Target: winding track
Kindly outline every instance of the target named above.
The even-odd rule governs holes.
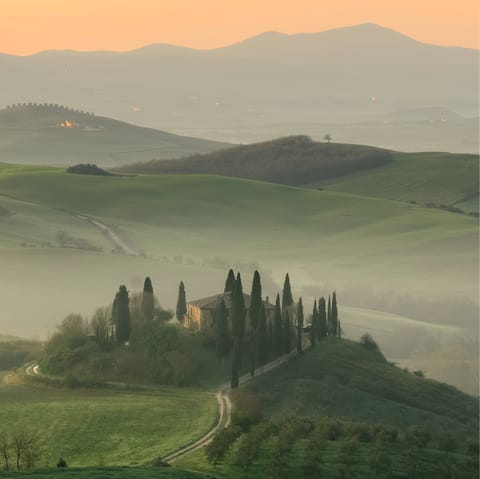
[[[114,243],[116,247],[120,249],[126,254],[132,256],[140,256],[140,254],[129,246],[109,227],[103,223],[96,219],[82,215],[78,214],[73,216],[77,217],[77,218],[87,222],[99,229],[108,239]]]
[[[229,396],[231,389],[230,384],[226,383],[220,386],[215,394],[218,405],[218,410],[217,419],[211,429],[198,439],[190,444],[182,446],[178,449],[162,458],[163,462],[170,463],[183,456],[204,447],[211,442],[218,431],[229,426],[231,422],[232,405]],[[272,370],[285,363],[297,355],[296,349],[295,350],[255,369],[253,377],[250,373],[242,375],[239,379],[239,385],[245,384],[257,377],[267,373]],[[25,370],[26,374],[30,376],[42,376],[37,361],[26,365]],[[306,334],[303,334],[303,349],[305,350],[310,347],[310,343]]]

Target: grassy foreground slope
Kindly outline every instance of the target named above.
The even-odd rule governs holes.
[[[117,467],[100,467],[96,468],[84,468],[78,469],[74,468],[60,469],[47,469],[30,472],[12,473],[3,473],[0,477],[22,479],[49,479],[53,478],[58,479],[116,479],[120,477],[131,479],[204,479],[212,476],[194,472],[174,469],[154,468],[139,468]]]
[[[39,435],[40,467],[54,467],[59,457],[63,457],[71,467],[101,466],[135,466],[144,465],[203,435],[215,420],[217,405],[214,395],[200,390],[167,388],[150,391],[128,390],[69,390],[8,384],[0,386],[0,430],[7,433],[25,429]]]
[[[88,161],[105,165],[116,166],[141,159],[148,160],[154,157],[163,158],[174,158],[197,153],[207,153],[226,146],[226,144],[202,139],[176,135],[162,131],[136,126],[109,118],[93,115],[56,105],[26,105],[0,110],[0,156],[4,162],[56,165],[69,165]],[[60,127],[68,121],[71,127]]]
[[[326,338],[318,343],[315,348],[296,361],[292,361],[284,367],[257,379],[246,388],[261,396],[266,414],[279,416],[287,414],[299,416],[324,415],[345,419],[389,424],[402,429],[420,423],[428,425],[432,432],[449,432],[464,438],[475,433],[478,426],[478,399],[464,393],[451,386],[416,376],[389,363],[378,353],[356,342]]]
[[[380,353],[359,343],[333,338],[325,338],[310,351],[266,375],[255,379],[246,386],[246,390],[257,398],[264,416],[279,424],[289,418],[314,422],[330,417],[337,424],[333,439],[326,440],[320,450],[322,477],[341,477],[342,464],[348,464],[345,450],[352,438],[356,438],[358,449],[348,453],[356,477],[365,479],[375,477],[371,469],[371,459],[378,447],[374,432],[376,427],[397,431],[399,437],[383,446],[391,460],[391,473],[385,477],[406,479],[411,476],[412,442],[405,436],[410,427],[420,427],[431,435],[428,443],[418,454],[418,471],[422,471],[422,477],[444,477],[446,457],[441,445],[442,438],[450,435],[458,446],[450,459],[457,477],[470,479],[474,469],[475,457],[469,456],[468,444],[478,440],[478,399],[465,394],[450,386],[423,378],[398,368],[386,361]],[[239,439],[234,444],[219,467],[215,469],[208,463],[204,452],[200,451],[181,459],[176,466],[209,472],[215,470],[222,478],[242,478],[245,474],[238,462],[238,452],[243,440]],[[310,478],[302,467],[309,444],[308,434],[299,433],[291,438],[291,447],[284,467],[285,477]],[[274,433],[261,442],[247,476],[253,478],[265,477],[265,471],[271,471],[278,447],[279,433]],[[343,434],[338,420],[343,421]]]

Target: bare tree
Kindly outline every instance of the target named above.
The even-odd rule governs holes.
[[[325,140],[328,142],[326,143],[330,143],[332,139],[332,136],[331,135],[327,133],[324,137],[324,141]]]
[[[12,444],[16,460],[16,467],[17,471],[20,471],[23,463],[27,469],[31,469],[33,467],[35,460],[38,456],[36,449],[37,441],[37,436],[33,433],[26,431],[20,431],[12,435]]]
[[[2,458],[4,463],[4,467],[5,471],[9,471],[10,467],[10,463],[9,463],[11,451],[11,443],[10,438],[7,433],[3,432],[0,432],[0,454]]]

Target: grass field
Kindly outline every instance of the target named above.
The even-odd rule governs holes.
[[[27,336],[45,336],[70,311],[91,315],[96,307],[110,303],[119,285],[125,283],[131,291],[141,290],[145,276],[150,275],[162,307],[175,309],[179,280],[185,281],[188,301],[222,291],[227,269],[232,266],[242,272],[245,290],[249,289],[253,269],[260,268],[265,294],[273,298],[280,288],[286,271],[290,272],[295,296],[303,295],[309,312],[313,297],[335,289],[341,294],[342,288],[366,285],[380,294],[412,295],[433,300],[448,298],[477,300],[478,282],[477,262],[478,256],[477,222],[475,218],[397,201],[326,191],[296,188],[238,179],[209,176],[140,175],[133,177],[97,177],[67,174],[60,169],[2,164],[0,168],[0,206],[15,214],[0,217],[0,283],[4,295],[0,322],[3,333]],[[75,212],[90,215],[111,227],[133,248],[146,255],[137,257],[113,255],[111,242],[90,224],[74,217]],[[46,246],[60,229],[104,249],[103,253]],[[361,324],[367,329],[382,321],[364,314]],[[404,324],[386,319],[406,341]],[[24,301],[24,291],[29,291],[29,302]],[[62,295],[56,294],[61,283]]]
[[[328,182],[325,186],[328,190],[409,202],[413,201],[421,205],[432,203],[438,205],[456,205],[460,208],[464,207],[465,211],[478,211],[478,158],[474,155],[466,155],[434,152],[436,153],[395,153],[392,162],[367,172],[357,173]]]
[[[71,467],[98,466],[139,466],[144,465],[201,436],[215,421],[217,404],[213,394],[193,389],[162,388],[154,391],[102,390],[65,390],[23,385],[4,385],[0,386],[0,431],[27,430],[38,434],[40,456],[37,467],[53,468],[61,455]]]
[[[31,472],[11,473],[0,473],[0,477],[22,479],[48,479],[52,478],[59,479],[116,479],[120,477],[124,477],[130,479],[201,479],[213,476],[190,471],[186,471],[169,468],[139,468],[117,467],[100,467],[96,468],[69,468],[64,470],[52,469],[39,470]]]
[[[175,463],[177,468],[189,468],[208,474],[213,474],[222,479],[238,479],[246,477],[252,479],[264,479],[271,470],[271,465],[275,450],[276,438],[272,437],[265,441],[258,450],[258,458],[249,469],[246,474],[240,466],[235,464],[239,441],[236,442],[226,456],[223,462],[215,468],[207,462],[204,451],[196,451]],[[342,476],[342,463],[344,456],[342,449],[346,441],[342,440],[328,442],[325,449],[321,451],[322,462],[321,477],[333,478]],[[406,479],[410,477],[407,472],[409,451],[407,446],[399,443],[387,446],[387,451],[391,461],[392,470],[390,475],[384,476],[393,479]],[[442,468],[445,461],[445,454],[432,446],[422,451],[421,468],[426,478],[443,477],[444,472]],[[308,441],[300,438],[295,444],[292,451],[289,455],[284,477],[310,479],[311,476],[304,475],[303,467],[303,458],[308,446]],[[369,465],[376,445],[360,443],[359,448],[353,457],[354,464],[352,468],[357,479],[371,479],[374,475]],[[452,455],[456,477],[463,479],[473,479],[472,470],[472,463],[474,459],[464,453]]]
[[[414,291],[429,296],[445,294],[476,297],[477,222],[474,218],[387,200],[354,196],[342,193],[313,191],[243,180],[205,176],[149,176],[100,178],[66,174],[60,169],[3,166],[0,170],[0,191],[4,194],[49,208],[92,215],[118,227],[135,246],[155,258],[180,255],[202,262],[213,257],[223,259],[227,264],[240,261],[259,264],[279,279],[287,269],[294,271],[297,285],[321,281],[326,277],[336,282],[348,282],[364,281],[366,276],[371,283],[379,282],[386,288]],[[448,270],[448,276],[456,278],[455,285],[443,278]],[[3,232],[0,244],[5,241]]]
[[[458,477],[471,478],[468,468],[472,466],[472,459],[467,454],[467,442],[478,439],[478,399],[464,394],[452,387],[422,378],[393,366],[376,353],[357,343],[349,341],[326,338],[316,345],[315,349],[292,361],[285,366],[255,380],[245,388],[260,398],[264,415],[278,421],[286,417],[314,418],[328,416],[345,420],[365,422],[369,425],[391,425],[399,431],[399,440],[386,446],[392,462],[392,478],[409,478],[406,472],[408,465],[409,445],[402,437],[410,426],[421,425],[429,430],[432,438],[427,448],[421,454],[425,477],[441,477],[445,453],[438,450],[438,439],[447,433],[452,434],[457,441],[458,449],[453,459]],[[206,472],[217,472],[221,477],[236,478],[244,477],[242,469],[234,464],[239,442],[238,439],[221,465],[215,469],[207,461],[203,450],[181,459],[176,463],[176,467],[194,469]],[[328,441],[322,453],[322,471],[326,477],[336,477],[340,473],[341,453],[345,438],[334,441]],[[246,477],[261,478],[269,469],[275,448],[276,438],[272,437],[263,443],[253,466]],[[355,456],[356,477],[371,478],[370,459],[376,444],[368,442],[362,443]],[[302,466],[307,441],[299,437],[288,458],[288,477],[304,477]]]

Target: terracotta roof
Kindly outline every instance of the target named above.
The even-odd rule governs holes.
[[[209,309],[213,310],[216,309],[217,303],[223,299],[225,303],[226,309],[231,309],[231,292],[227,292],[204,298],[199,299],[188,303],[190,305],[198,307],[201,309]],[[251,301],[251,296],[244,293],[244,300],[246,308],[249,309]],[[264,300],[263,301],[266,310],[273,310],[276,306]]]

